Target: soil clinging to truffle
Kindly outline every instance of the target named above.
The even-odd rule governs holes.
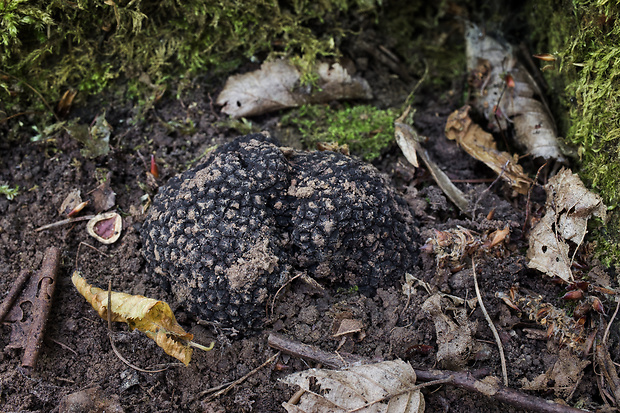
[[[417,230],[410,208],[373,166],[344,155],[332,152],[300,152],[281,148],[266,134],[250,134],[223,145],[197,166],[171,179],[155,198],[142,229],[145,257],[156,274],[168,281],[177,300],[200,319],[219,322],[225,327],[234,327],[241,331],[260,326],[259,322],[265,315],[265,304],[280,286],[300,271],[320,281],[354,285],[370,293],[379,286],[392,284],[414,265],[417,259]]]

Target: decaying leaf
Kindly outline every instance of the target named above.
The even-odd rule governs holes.
[[[105,118],[105,113],[97,116],[91,126],[84,125],[74,121],[67,123],[65,128],[71,137],[84,145],[81,154],[85,157],[94,158],[99,156],[108,154],[110,149],[109,142],[112,132],[112,128]]]
[[[401,360],[397,360],[352,367],[341,370],[312,369],[292,374],[281,380],[287,384],[300,387],[306,391],[297,404],[283,403],[284,408],[289,412],[302,413],[342,413],[354,410],[366,413],[374,412],[395,413],[424,413],[425,404],[423,396],[419,390],[409,390],[415,385],[416,377],[414,370],[409,364]]]
[[[561,161],[565,160],[560,150],[555,123],[546,104],[543,99],[543,95],[535,81],[522,64],[516,59],[510,46],[501,44],[491,37],[486,35],[474,24],[466,23],[466,40],[467,67],[470,74],[470,83],[473,88],[473,104],[476,109],[484,114],[492,131],[506,130],[510,123],[514,125],[517,140],[533,157],[552,158]]]
[[[584,369],[590,364],[590,361],[581,359],[578,355],[568,349],[561,349],[556,363],[546,372],[529,381],[525,378],[522,379],[522,385],[524,390],[541,391],[554,390],[555,395],[569,400],[582,378],[584,373]]]
[[[132,330],[137,329],[143,332],[169,355],[188,365],[191,359],[193,342],[193,335],[184,331],[177,322],[172,311],[167,303],[150,298],[118,292],[111,292],[112,321],[127,323]],[[87,300],[103,319],[108,320],[108,291],[90,285],[80,275],[78,271],[73,272],[72,281],[80,294]],[[199,346],[204,349],[211,350],[213,343],[210,348]]]
[[[510,184],[518,193],[526,194],[529,188],[532,184],[532,180],[524,174],[523,169],[517,162],[519,157],[516,154],[512,156],[506,152],[499,151],[497,147],[492,134],[486,132],[479,126],[471,121],[469,114],[470,106],[467,105],[462,108],[452,113],[448,118],[445,129],[445,133],[448,139],[454,140],[470,155],[476,159],[482,161],[488,166],[504,180]]]
[[[356,333],[360,333],[363,328],[363,321],[356,319],[345,318],[345,319],[340,320],[337,331],[332,337],[340,337],[349,334]]]
[[[406,122],[410,111],[409,106],[400,117],[395,120],[395,140],[406,158],[413,166],[418,167],[418,155],[430,172],[434,180],[450,200],[465,214],[469,215],[469,202],[463,193],[452,183],[448,177],[430,158],[426,150],[422,147],[420,143],[423,139],[411,125]]]
[[[563,168],[557,175],[550,179],[545,188],[547,195],[545,215],[530,234],[529,245],[527,256],[529,260],[528,267],[536,269],[552,277],[557,276],[568,282],[573,281],[571,269],[572,260],[570,243],[572,243],[573,253],[581,244],[587,232],[587,222],[590,217],[596,216],[606,221],[606,207],[603,203],[601,197],[587,190],[578,176],[567,169]]]
[[[350,75],[347,70],[337,63],[330,65],[326,63],[319,64],[316,71],[318,78],[316,87],[312,86],[305,87],[300,85],[301,74],[295,66],[286,60],[276,60],[262,63],[260,70],[230,77],[227,81],[223,90],[217,98],[217,105],[224,105],[221,111],[235,118],[257,115],[285,108],[295,107],[310,103],[319,103],[342,99],[372,99],[372,93],[369,85],[364,79]]]
[[[108,173],[105,181],[92,191],[91,195],[93,199],[93,206],[96,212],[98,213],[109,210],[111,208],[115,205],[115,201],[116,193],[112,190],[110,186],[111,178],[111,173]]]
[[[100,242],[106,244],[112,244],[118,240],[122,231],[122,219],[118,213],[114,212],[109,212],[107,213],[99,214],[90,219],[87,225],[87,233]]]
[[[422,308],[431,318],[434,323],[436,331],[438,348],[436,357],[439,364],[448,369],[457,369],[462,368],[473,354],[476,347],[476,342],[474,337],[477,327],[476,323],[471,323],[467,318],[467,311],[461,311],[457,317],[458,323],[454,322],[451,318],[446,315],[442,306],[442,298],[441,294],[434,294],[423,303]]]

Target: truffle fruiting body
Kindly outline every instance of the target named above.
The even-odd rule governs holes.
[[[406,202],[392,189],[387,181],[374,167],[339,153],[284,151],[267,134],[251,134],[223,145],[197,166],[170,180],[155,198],[142,229],[145,257],[154,271],[169,281],[176,299],[199,318],[220,322],[223,326],[243,329],[256,327],[264,315],[266,301],[295,272],[301,271],[316,279],[356,285],[363,289],[374,289],[379,285],[392,283],[414,265],[417,258],[417,232],[412,214]]]

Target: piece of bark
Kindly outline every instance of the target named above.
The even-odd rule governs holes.
[[[50,313],[58,269],[60,264],[61,250],[56,247],[51,247],[46,250],[42,264],[38,273],[30,278],[28,283],[14,303],[5,320],[13,323],[10,343],[7,348],[23,348],[22,366],[34,369],[41,347],[44,335],[46,323]],[[23,303],[30,303],[32,310],[30,317],[25,317],[22,307]]]

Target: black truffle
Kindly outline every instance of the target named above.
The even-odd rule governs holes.
[[[281,148],[267,134],[252,134],[223,145],[197,166],[170,180],[155,198],[142,230],[145,257],[155,272],[168,280],[178,301],[200,318],[220,322],[224,326],[238,328],[257,327],[257,322],[263,317],[267,300],[294,272],[303,271],[313,278],[353,284],[372,291],[379,285],[393,283],[415,264],[417,257],[417,232],[410,208],[374,167],[338,153],[328,152],[300,152]]]

